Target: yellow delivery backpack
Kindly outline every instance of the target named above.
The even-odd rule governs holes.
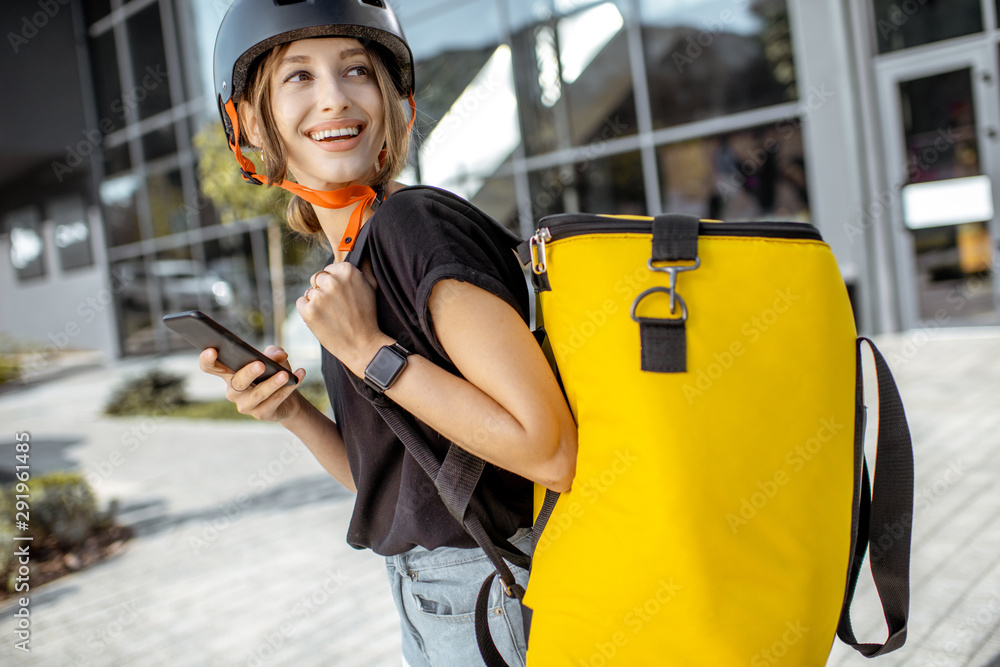
[[[579,456],[573,490],[559,497],[538,537],[524,604],[532,610],[528,667],[824,665],[835,634],[869,657],[896,649],[905,642],[913,487],[912,449],[901,403],[889,370],[872,345],[878,376],[880,413],[877,461],[871,486],[863,446],[865,420],[860,349],[846,288],[832,252],[813,225],[785,222],[726,223],[676,215],[648,218],[568,214],[546,218],[521,252],[532,264],[541,317],[564,389],[579,427]],[[890,630],[885,644],[860,644],[853,635],[848,611],[868,544],[871,566]]]

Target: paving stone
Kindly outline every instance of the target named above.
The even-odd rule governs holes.
[[[0,396],[0,419],[10,431],[28,431],[39,445],[38,465],[59,465],[87,473],[104,502],[116,497],[138,534],[115,558],[32,591],[32,653],[13,651],[11,603],[0,606],[0,664],[48,667],[216,665],[258,667],[332,665],[399,667],[400,636],[381,557],[349,547],[344,540],[353,500],[282,427],[260,423],[107,418],[100,415],[105,399],[122,378],[161,363],[188,375],[199,397],[222,396],[222,383],[197,373],[195,357],[181,355],[168,358],[127,361]],[[986,666],[1000,653],[1000,329],[933,331],[930,340],[911,333],[876,340],[892,367],[903,397],[914,438],[917,504],[915,513],[910,631],[906,647],[877,660],[878,666]],[[863,574],[853,612],[858,635],[873,642],[884,638],[883,620],[872,581]],[[827,665],[852,667],[873,664],[836,641]],[[869,424],[869,450],[878,425],[873,409]],[[0,445],[0,458],[14,454]]]

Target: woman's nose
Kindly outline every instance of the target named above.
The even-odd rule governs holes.
[[[324,109],[338,111],[350,107],[351,103],[338,77],[332,76],[326,76],[321,79],[320,84],[320,103]]]

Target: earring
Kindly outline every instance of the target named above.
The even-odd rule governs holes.
[[[264,148],[261,148],[261,153],[260,151],[262,165],[265,171],[267,170],[267,163],[266,156]]]

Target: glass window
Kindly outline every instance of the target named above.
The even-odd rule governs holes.
[[[880,54],[983,31],[981,0],[941,0],[900,2],[896,0],[873,0],[873,7],[877,42]]]
[[[112,147],[105,142],[103,150],[104,166],[106,176],[113,176],[123,171],[126,171],[131,168],[131,159],[129,151],[129,144],[124,142]]]
[[[499,43],[495,0],[473,0],[444,7],[423,1],[408,8],[405,28],[415,58],[418,117],[414,135],[414,147],[419,170],[416,175],[421,182],[442,187],[472,199],[490,176],[511,157],[520,141],[517,119],[517,102],[514,96],[510,48]]]
[[[217,240],[207,242],[202,246],[206,265],[201,277],[204,295],[202,310],[245,339],[260,342],[265,331],[273,331],[273,305],[270,299],[270,289],[265,290],[268,296],[267,302],[261,302],[253,251],[251,233],[224,236]],[[294,299],[285,304],[294,304]],[[265,276],[268,268],[264,265]]]
[[[661,0],[640,0],[649,91],[654,126],[659,128],[795,100],[797,96],[794,64],[788,13],[784,0],[733,3],[729,0],[707,0],[700,2],[666,3]]]
[[[972,70],[965,68],[931,76],[901,82],[899,88],[905,139],[908,184],[981,174],[978,151],[977,131],[972,84]]]
[[[518,210],[514,179],[512,176],[490,178],[470,201],[476,206],[513,232],[520,235]]]
[[[104,207],[106,231],[110,246],[114,247],[136,242],[140,240],[139,224],[136,199],[139,182],[138,177],[128,174],[105,180],[100,189],[100,197]]]
[[[53,235],[62,270],[70,270],[93,265],[90,227],[82,200],[78,196],[55,201],[48,206],[48,215],[54,224]]]
[[[627,38],[622,11],[617,2],[577,2],[558,0],[554,3],[535,0],[510,0],[512,16],[512,46],[517,97],[521,106],[521,122],[526,152],[533,155],[590,143],[610,119],[624,130],[623,134],[637,133],[637,125]]]
[[[664,210],[729,221],[762,218],[808,221],[809,213],[801,130],[798,122],[785,121],[775,124],[663,146],[658,151]]]
[[[117,302],[116,311],[120,319],[119,330],[122,340],[122,349],[126,355],[148,354],[156,351],[155,336],[150,308],[151,300],[150,270],[142,257],[115,263],[111,269],[111,286]]]
[[[178,22],[179,29],[192,23],[187,34],[196,44],[198,75],[202,85],[201,94],[213,102],[205,106],[210,118],[218,122],[217,106],[214,101],[216,99],[213,66],[214,49],[219,27],[225,14],[229,7],[230,2],[207,2],[203,0],[187,0],[187,11],[192,18],[190,22],[182,18]],[[190,96],[194,97],[198,94],[193,91]],[[182,9],[178,4],[178,13]],[[408,26],[404,21],[404,29]]]
[[[88,26],[109,14],[111,10],[111,0],[84,0],[83,4],[84,18]]]
[[[126,106],[137,106],[139,119],[144,119],[171,108],[170,88],[160,13],[160,4],[155,2],[129,19],[127,24],[132,60],[134,87],[124,99]]]
[[[44,234],[38,210],[33,207],[13,212],[6,217],[4,227],[9,230],[10,240],[10,259],[19,280],[27,280],[44,276],[46,272]]]
[[[99,36],[90,40],[90,54],[96,101],[100,120],[98,126],[103,135],[125,127],[126,110],[123,99],[118,67],[117,54],[113,31],[110,30]]]
[[[177,143],[173,124],[171,124],[145,134],[142,138],[142,142],[144,158],[148,161],[157,159],[177,152]]]
[[[907,184],[903,191],[904,202],[909,195],[938,181],[945,181],[944,187],[971,182],[983,176],[978,148],[978,127],[975,113],[972,69],[964,68],[931,76],[900,82],[899,87],[906,152]],[[927,198],[918,214],[925,219],[920,222],[920,228],[911,229],[918,280],[918,295],[921,318],[940,320],[943,315],[987,323],[995,320],[994,289],[990,268],[994,265],[994,245],[988,226],[988,213],[981,220],[969,219],[957,225],[948,219],[953,208],[948,194],[938,194],[939,206]],[[904,208],[904,220],[913,225],[912,212]],[[935,224],[934,211],[945,214]],[[989,185],[987,181],[987,198],[991,201]]]
[[[149,176],[146,181],[148,189],[154,236],[160,237],[182,232],[188,229],[187,209],[185,202],[180,171],[175,169],[169,172]]]
[[[214,277],[207,274],[203,265],[192,258],[191,248],[186,246],[165,251],[158,254],[151,268],[162,303],[162,312],[169,313],[197,309],[210,312],[209,304],[214,302],[213,293]]]
[[[584,211],[600,214],[646,215],[647,211],[640,156],[638,152],[630,152],[529,173],[531,197],[531,216],[537,222],[541,217],[559,213]]]

